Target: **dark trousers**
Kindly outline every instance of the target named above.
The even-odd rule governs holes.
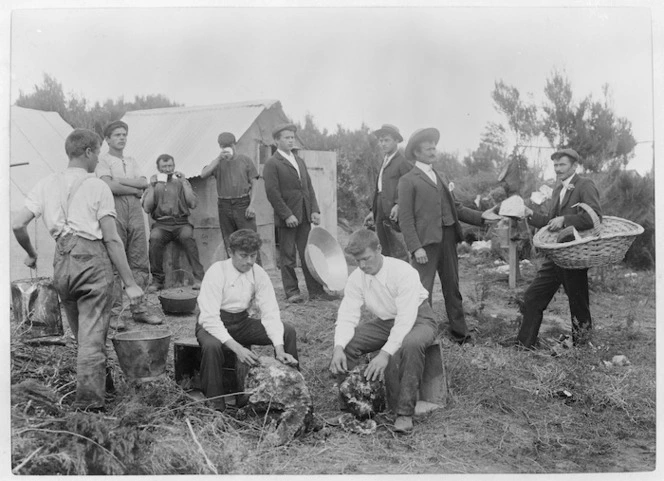
[[[383,255],[396,258],[408,262],[408,253],[403,240],[403,235],[385,225],[385,223],[390,224],[389,213],[383,211],[382,203],[380,198],[381,194],[377,194],[376,211],[374,214],[374,222],[376,231],[381,247],[381,251]],[[395,245],[398,242],[403,245]]]
[[[324,292],[323,288],[312,276],[306,264],[304,252],[311,227],[310,222],[304,221],[294,228],[283,227],[279,227],[279,240],[280,266],[282,281],[285,292],[287,298],[300,293],[298,282],[295,270],[296,264],[296,253],[299,252],[300,261],[308,292],[310,297]]]
[[[228,249],[228,238],[234,232],[241,229],[249,229],[257,232],[256,218],[248,219],[245,217],[246,210],[250,203],[250,196],[233,199],[218,199],[218,212],[220,228],[225,248]],[[255,263],[262,266],[259,252]]]
[[[592,327],[592,323],[589,305],[589,297],[587,269],[571,270],[560,268],[551,261],[547,259],[539,270],[536,277],[526,291],[524,296],[523,319],[517,338],[518,342],[526,347],[531,347],[537,342],[538,334],[543,318],[543,312],[547,307],[562,283],[568,298],[572,322],[572,335],[574,344],[584,344],[588,339]]]
[[[202,390],[207,398],[224,395],[222,370],[224,362],[224,355],[221,341],[212,335],[197,323],[195,330],[195,334],[201,348],[201,355],[200,376]],[[221,319],[232,338],[243,346],[258,345],[272,345],[272,342],[268,336],[260,320],[248,317],[248,313],[244,311],[240,313],[229,313],[221,310]],[[289,324],[283,321],[284,329],[284,351],[298,360],[295,329]],[[223,410],[226,406],[223,397],[213,401],[213,405]]]
[[[82,407],[103,407],[105,399],[106,369],[106,341],[110,318],[110,310],[113,299],[113,268],[103,242],[89,240],[73,235],[65,235],[57,239],[54,260],[54,285],[61,299],[68,323],[77,342],[76,391],[76,404]]]
[[[396,363],[400,388],[397,398],[397,415],[413,416],[422,377],[424,371],[425,355],[426,348],[433,343],[438,329],[438,324],[431,307],[426,301],[420,305],[414,326],[404,339],[400,348],[390,359],[389,363]],[[386,320],[376,319],[371,321],[361,323],[357,326],[353,337],[344,350],[346,354],[348,369],[352,370],[358,363],[360,357],[364,354],[380,350],[387,340],[395,320]],[[391,386],[387,385],[386,389],[391,390]]]
[[[444,297],[447,316],[449,320],[449,328],[453,339],[463,340],[468,334],[462,302],[463,299],[459,289],[458,258],[456,247],[456,234],[453,226],[444,226],[443,231],[443,238],[440,243],[428,245],[424,247],[428,260],[425,264],[418,264],[413,256],[411,262],[412,266],[418,271],[422,285],[429,291],[429,304],[432,304],[432,292],[436,273],[438,273]]]
[[[177,242],[183,249],[193,272],[193,276],[200,281],[204,278],[204,269],[200,262],[198,248],[195,240],[193,236],[193,226],[190,224],[168,225],[155,222],[151,229],[149,243],[149,252],[150,266],[153,278],[157,283],[164,284],[165,276],[163,269],[163,259],[166,246],[173,241]]]

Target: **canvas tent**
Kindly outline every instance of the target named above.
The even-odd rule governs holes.
[[[10,122],[10,209],[12,216],[24,206],[25,197],[38,181],[52,173],[62,171],[67,167],[68,161],[64,148],[65,140],[73,128],[55,112],[48,112],[12,106]],[[32,272],[23,264],[25,253],[11,234],[10,239],[10,280],[28,278],[34,275],[51,277],[53,273],[52,263],[55,243],[47,231],[41,219],[32,222],[29,228],[29,233],[38,253],[37,272]]]
[[[129,112],[121,119],[129,125],[129,135],[125,154],[138,160],[147,178],[157,172],[155,160],[161,153],[168,153],[174,157],[177,170],[183,172],[190,181],[198,197],[198,206],[191,214],[190,221],[194,226],[202,264],[207,269],[214,261],[225,257],[218,219],[216,183],[214,177],[202,180],[199,172],[219,154],[217,138],[222,131],[232,132],[237,140],[237,151],[251,157],[261,174],[263,165],[270,156],[274,145],[272,130],[278,124],[289,121],[277,100],[258,100],[245,102],[195,107],[179,107],[133,111]],[[307,164],[319,202],[324,226],[336,236],[336,155],[332,152],[302,151],[301,154]],[[276,264],[275,237],[273,211],[266,197],[263,182],[259,179],[257,195],[257,220],[258,230],[264,242],[261,252],[264,268],[274,268]],[[166,270],[189,269],[185,259],[171,244],[166,259]],[[296,147],[301,148],[302,142],[296,136]]]

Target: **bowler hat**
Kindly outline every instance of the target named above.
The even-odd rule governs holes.
[[[298,131],[297,130],[297,127],[292,123],[284,123],[278,125],[273,129],[272,134],[273,138],[277,139],[277,137],[282,131],[287,130],[294,132]]]
[[[562,149],[555,152],[551,155],[551,160],[555,160],[563,156],[566,156],[576,161],[576,162],[580,162],[581,160],[579,155],[575,150],[570,148],[565,148],[567,149]]]
[[[417,130],[413,133],[408,141],[405,151],[406,158],[410,159],[414,159],[413,151],[421,142],[428,141],[432,141],[437,144],[440,138],[440,132],[435,128],[424,128]]]
[[[385,135],[389,135],[398,142],[402,142],[403,138],[399,131],[399,130],[396,126],[389,124],[383,124],[380,129],[378,129],[373,133],[376,137],[380,137]]]
[[[234,145],[236,143],[236,139],[234,135],[232,133],[228,132],[224,132],[218,135],[218,142],[220,146],[221,147],[225,147]]]

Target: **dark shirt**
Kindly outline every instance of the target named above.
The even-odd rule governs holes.
[[[239,198],[248,195],[251,189],[251,180],[260,177],[253,162],[248,156],[241,154],[235,154],[232,158],[228,160],[220,159],[218,167],[212,172],[216,179],[218,198],[222,199]]]
[[[185,196],[183,183],[179,180],[172,179],[167,182],[157,182],[154,187],[154,208],[151,214],[154,220],[164,224],[184,224],[188,223],[188,217],[190,213]]]

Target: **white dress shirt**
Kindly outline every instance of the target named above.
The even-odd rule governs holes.
[[[569,185],[574,175],[572,175],[562,182],[562,186],[563,186],[560,193],[559,200],[560,205],[562,205],[566,193],[569,189]]]
[[[286,153],[286,152],[280,149],[277,151],[293,165],[297,172],[299,177],[301,178],[300,169],[299,171],[299,166],[292,151],[290,153]]]
[[[38,182],[26,197],[25,207],[33,213],[36,219],[42,216],[44,224],[52,237],[56,239],[62,234],[72,232],[81,237],[91,240],[99,240],[103,238],[99,221],[106,216],[116,217],[115,206],[112,193],[107,184],[82,168],[72,167],[61,173],[52,174]],[[67,223],[63,209],[67,207],[67,199],[75,182],[86,179],[79,187],[69,207]]]
[[[437,177],[435,173],[431,164],[427,164],[419,161],[416,161],[415,166],[417,167],[425,173],[432,181],[436,186],[437,184]]]
[[[386,342],[381,349],[391,355],[400,348],[404,338],[411,330],[415,322],[419,307],[424,300],[428,299],[428,292],[421,283],[418,272],[408,263],[394,258],[383,256],[383,266],[375,276],[368,275],[358,268],[350,274],[344,292],[344,297],[339,308],[336,324],[334,345],[345,347],[352,339],[361,314],[361,308],[364,304],[374,315],[383,320],[395,320]]]
[[[273,287],[268,275],[261,266],[254,264],[251,270],[245,273],[240,272],[232,265],[232,259],[226,259],[215,263],[208,269],[201,284],[200,291],[197,301],[200,312],[198,322],[204,329],[223,343],[232,339],[221,319],[220,310],[234,313],[238,313],[248,309],[254,298],[261,312],[261,322],[265,328],[267,335],[275,346],[284,344],[283,338],[284,330],[276,297]]]
[[[378,181],[378,192],[382,192],[382,177],[384,170],[389,164],[390,162],[398,152],[397,148],[392,154],[388,156],[388,155],[385,156],[384,161],[379,172]]]

